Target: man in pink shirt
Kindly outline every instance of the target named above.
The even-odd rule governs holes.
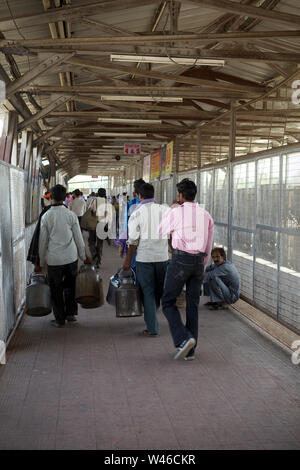
[[[177,349],[174,359],[181,359],[190,360],[194,359],[194,353],[198,336],[198,310],[203,273],[209,260],[212,246],[214,225],[213,220],[209,213],[194,202],[197,191],[195,183],[188,179],[183,179],[177,186],[179,206],[171,208],[164,214],[158,230],[160,235],[171,234],[172,259],[167,269],[162,300],[162,306],[163,312],[167,319],[174,344]],[[176,305],[176,301],[182,290],[186,283],[186,324],[184,325],[179,311]]]

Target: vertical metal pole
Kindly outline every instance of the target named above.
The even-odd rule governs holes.
[[[255,268],[256,262],[256,244],[257,236],[256,238],[257,226],[257,205],[258,177],[258,161],[256,158],[255,163],[255,190],[254,211],[254,224],[253,245],[253,259],[252,280],[252,297],[254,302],[255,300],[255,272],[256,266]]]
[[[277,290],[277,319],[279,322],[280,312],[280,276],[281,254],[281,233],[282,232],[278,231],[277,236]],[[281,225],[281,213],[282,197],[283,175],[283,159],[284,157],[282,153],[281,153],[279,157],[280,158],[279,175],[279,184],[278,207],[278,226],[280,229]]]
[[[198,196],[197,199],[199,203],[201,203],[200,199],[201,183],[201,131],[199,126],[197,129],[197,192]]]
[[[177,190],[176,185],[178,181],[179,161],[179,139],[176,135],[174,142],[174,165],[175,171],[173,175],[173,199],[174,201],[177,197]]]
[[[231,101],[230,118],[230,127],[229,144],[228,167],[228,233],[227,237],[228,243],[228,259],[232,261],[232,224],[233,202],[233,168],[232,163],[235,158],[235,151],[236,129],[236,118],[235,105],[234,101]]]

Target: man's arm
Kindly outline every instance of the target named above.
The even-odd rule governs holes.
[[[137,248],[137,245],[129,245],[128,250],[126,255],[125,260],[122,267],[123,270],[129,270],[131,265],[131,261],[134,254]]]
[[[169,208],[163,215],[160,223],[158,229],[158,234],[163,236],[167,235],[172,232],[173,228],[173,219],[172,214],[173,216],[172,208]]]
[[[87,264],[91,264],[91,259],[86,256],[86,252],[85,245],[77,216],[75,216],[74,221],[72,225],[72,230],[75,243],[77,247],[78,254],[81,260],[82,260]]]
[[[206,246],[205,251],[207,255],[204,259],[204,271],[210,259],[213,241],[214,231],[214,224],[213,220],[211,216],[209,216],[208,231],[208,235],[207,242]]]
[[[137,250],[137,248],[139,241],[140,235],[139,214],[133,213],[128,222],[128,250],[126,254],[125,260],[123,264],[123,270],[129,270],[130,268],[131,261],[135,251]]]
[[[47,225],[45,220],[42,218],[41,222],[39,240],[39,266],[41,267],[45,266],[46,262],[47,254],[49,239],[49,234]]]

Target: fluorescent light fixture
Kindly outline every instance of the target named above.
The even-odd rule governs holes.
[[[133,55],[121,55],[111,54],[109,59],[113,62],[117,61],[126,62],[135,62],[161,64],[166,64],[175,65],[174,62],[179,65],[190,65],[194,66],[198,65],[209,66],[225,66],[225,60],[214,59],[210,59],[174,57],[149,56]]]
[[[99,98],[102,100],[107,100],[112,101],[110,100],[119,101],[143,101],[164,102],[183,102],[183,98],[181,97],[164,97],[156,96],[158,97],[150,96],[142,96],[120,95],[103,95]],[[180,91],[180,88],[177,90]]]
[[[102,148],[107,149],[112,149],[116,148],[119,149],[123,149],[123,145],[110,145],[112,146],[107,145],[103,145]]]
[[[106,132],[96,132],[93,134],[97,136],[101,136],[124,137],[147,137],[147,135],[146,133],[136,134],[130,133]]]
[[[151,124],[161,124],[162,121],[160,120],[154,120],[148,119],[150,120],[144,119],[131,119],[123,118],[125,119],[119,118],[98,118],[98,121],[101,122],[108,122],[129,123],[133,123],[138,124],[142,123]]]

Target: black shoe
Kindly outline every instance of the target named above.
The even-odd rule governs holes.
[[[55,320],[51,320],[51,325],[57,328],[63,328],[65,326],[64,323],[60,323]]]
[[[67,321],[70,322],[76,322],[78,321],[75,315],[68,315],[66,318]]]
[[[210,306],[218,304],[216,303],[218,302],[213,302],[209,301],[209,302],[204,303],[204,306]]]
[[[227,310],[228,308],[228,307],[220,303],[216,303],[214,304],[213,304],[209,306],[208,307],[209,310]]]
[[[177,350],[177,351],[174,357],[175,360],[181,359],[187,356],[191,349],[195,346],[196,342],[197,341],[193,338],[189,338],[181,343]]]

